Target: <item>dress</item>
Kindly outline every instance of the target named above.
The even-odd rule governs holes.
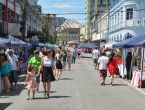
[[[51,81],[49,82],[54,81],[55,81],[55,77],[54,77],[52,68],[53,62],[52,64],[53,60],[52,62],[53,59],[52,58],[44,57],[44,62],[42,76],[42,82],[46,82]]]
[[[30,72],[27,74],[28,76],[27,75],[28,79],[27,88],[30,89],[35,90],[37,87],[36,76],[32,73]]]
[[[117,71],[117,66],[116,61],[113,57],[113,60],[109,61],[108,68],[109,73],[113,74],[114,72],[114,75]]]

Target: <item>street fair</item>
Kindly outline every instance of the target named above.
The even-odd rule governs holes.
[[[137,36],[133,38],[131,38],[126,40],[113,45],[113,48],[121,48],[123,49],[123,53],[124,55],[122,56],[127,56],[123,58],[125,59],[122,59],[123,63],[123,69],[127,68],[126,69],[126,78],[131,81],[132,86],[137,87],[145,87],[144,85],[145,81],[145,75],[144,66],[145,50],[144,51],[145,43],[145,36]]]

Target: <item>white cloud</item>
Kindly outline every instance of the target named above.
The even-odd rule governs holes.
[[[62,9],[69,9],[74,7],[76,5],[69,3],[51,3],[45,2],[41,2],[41,6],[44,8],[49,8]]]

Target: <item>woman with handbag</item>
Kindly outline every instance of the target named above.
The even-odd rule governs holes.
[[[54,81],[55,79],[54,74],[53,76],[54,62],[52,56],[51,50],[50,52],[49,50],[45,52],[46,54],[43,58],[41,63],[41,67],[39,71],[43,71],[41,72],[42,74],[42,79],[44,91],[44,96],[47,98],[49,98],[49,96],[51,85],[51,81]],[[40,75],[40,72],[39,73]]]
[[[114,86],[114,75],[117,71],[117,65],[115,57],[115,53],[111,53],[111,56],[108,61],[108,70],[110,74],[111,78],[111,85]]]

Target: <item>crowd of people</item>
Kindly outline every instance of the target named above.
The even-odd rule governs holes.
[[[45,98],[49,98],[49,95],[51,86],[51,82],[60,79],[63,71],[67,69],[67,70],[71,70],[71,64],[76,62],[77,52],[77,51],[75,48],[72,52],[70,49],[66,48],[60,48],[62,47],[54,49],[43,48],[40,50],[34,50],[33,56],[32,56],[28,59],[28,63],[26,73],[25,71],[26,75],[25,84],[28,90],[27,95],[27,100],[31,99],[30,98],[30,94],[32,91],[32,95],[31,98],[34,99],[35,97],[35,91],[39,91],[39,86],[41,81],[43,84],[44,92],[44,96]],[[18,65],[19,61],[13,49],[7,49],[5,52],[0,54],[0,72],[3,84],[3,88],[2,92],[9,93],[9,91],[13,89],[13,90],[17,89],[18,75],[19,74],[18,71],[19,66]]]
[[[107,72],[111,73],[110,74],[110,77],[111,83],[110,83],[113,87],[115,83],[114,81],[114,77],[115,73],[117,75],[119,75],[118,72],[117,60],[116,59],[115,54],[112,50],[108,48],[107,50],[101,51],[100,51],[96,48],[95,48],[92,53],[94,64],[95,69],[98,69],[100,74],[101,84],[103,86],[105,86],[105,80],[107,76]]]

